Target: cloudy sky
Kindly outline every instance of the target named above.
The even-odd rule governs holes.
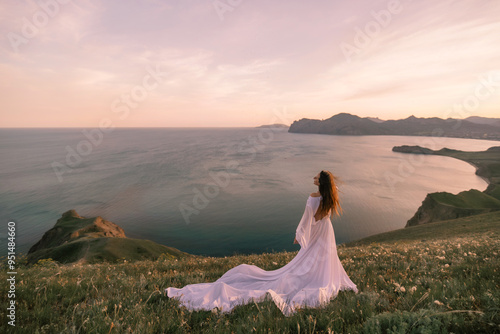
[[[1,127],[95,127],[104,121],[119,127],[198,127],[253,126],[278,122],[288,124],[300,118],[324,119],[341,112],[390,119],[406,118],[412,114],[419,117],[464,118],[470,116],[500,117],[500,2],[496,0],[400,0],[381,1],[299,0],[145,0],[141,1],[53,0],[26,1],[2,0],[0,4],[0,27],[2,34],[0,49],[0,83]]]

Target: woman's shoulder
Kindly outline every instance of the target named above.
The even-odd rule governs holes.
[[[319,197],[322,195],[318,192],[314,192],[316,193],[312,193],[311,192],[310,197]]]

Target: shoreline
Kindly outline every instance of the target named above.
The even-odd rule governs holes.
[[[411,135],[391,134],[358,134],[360,135],[352,134],[330,134],[324,133],[302,132],[292,132],[288,131],[288,133],[296,134],[315,135],[337,136],[342,137],[378,137],[382,136],[399,137],[417,137],[438,138],[461,139],[476,140],[491,141],[500,142],[500,138],[484,138],[480,137],[476,138],[468,137],[459,137],[443,136],[421,135],[414,135],[416,134]]]
[[[479,169],[479,166],[470,161],[468,161],[455,157],[446,155],[434,154],[429,154],[432,155],[436,155],[448,157],[456,159],[467,163],[475,168],[475,175],[481,178],[482,179],[487,183],[487,187],[492,184],[492,181],[488,178],[485,176],[480,175],[477,173]],[[415,153],[413,154],[417,154],[419,153]]]
[[[485,155],[499,155],[498,159],[494,159],[497,157],[483,157],[485,166],[496,163],[500,162],[500,146],[493,146],[489,148],[485,151],[463,151],[444,148],[440,150],[433,150],[418,146],[413,146],[404,145],[400,146],[394,146],[392,150],[394,152],[406,154],[416,154],[433,155],[450,157],[459,160],[463,161],[473,166],[476,170],[475,174],[485,180],[489,184],[497,184],[490,178],[498,176],[496,175],[487,176],[480,174],[480,170],[481,166],[476,162],[471,159],[467,159],[464,155],[470,155],[474,156]],[[495,150],[489,151],[493,148],[498,148],[499,152],[493,151]],[[431,153],[422,153],[422,150],[427,150]],[[480,157],[476,157],[477,160]]]
[[[405,228],[417,225],[432,223],[459,217],[474,216],[486,212],[500,210],[500,146],[493,146],[484,151],[475,151],[475,152],[455,150],[444,148],[437,151],[418,146],[412,146],[405,145],[401,146],[394,146],[392,151],[400,153],[434,155],[451,157],[468,163],[472,166],[476,168],[475,174],[487,182],[487,188],[483,190],[473,189],[465,190],[456,195],[446,192],[440,192],[428,193],[421,205],[417,210],[413,217],[408,220]]]

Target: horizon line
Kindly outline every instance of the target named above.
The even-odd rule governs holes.
[[[123,129],[159,129],[170,128],[168,129],[177,128],[187,128],[185,129],[192,128],[258,128],[262,126],[206,126],[202,126],[198,127],[194,126],[167,126],[163,127],[155,126],[131,127],[116,126],[112,129],[118,129],[116,128]],[[75,126],[64,126],[60,127],[49,126],[45,127],[0,127],[0,129],[84,129],[89,127]],[[99,128],[98,126],[93,128]]]
[[[252,126],[140,126],[136,127],[132,126],[129,127],[125,126],[116,126],[112,129],[120,128],[121,129],[140,129],[147,128],[151,129],[170,128],[168,129],[177,128],[223,128],[249,128],[270,127],[277,124],[286,126],[290,127],[291,125],[286,124],[282,123],[272,123],[270,124],[264,124]],[[500,119],[496,117],[479,116],[475,115],[462,118],[442,118],[437,116],[425,117],[418,117],[413,114],[405,118],[393,119],[382,119],[377,116],[370,116],[362,117],[357,115],[344,112],[342,112],[332,116],[328,118],[322,119],[316,119],[304,117],[298,120],[305,119],[318,120],[323,121],[338,115],[343,114],[347,114],[358,117],[363,119],[370,118],[374,118],[383,121],[403,120],[411,117],[427,119],[430,118],[438,118],[443,120],[452,119],[466,120],[468,118],[475,117],[491,119]],[[31,126],[25,127],[21,126],[3,127],[0,126],[0,129],[82,129],[89,128],[89,126]],[[92,128],[96,128],[96,126],[92,126]]]

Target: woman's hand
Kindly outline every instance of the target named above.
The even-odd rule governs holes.
[[[295,237],[294,240],[293,244],[299,244],[297,240],[296,239]]]

